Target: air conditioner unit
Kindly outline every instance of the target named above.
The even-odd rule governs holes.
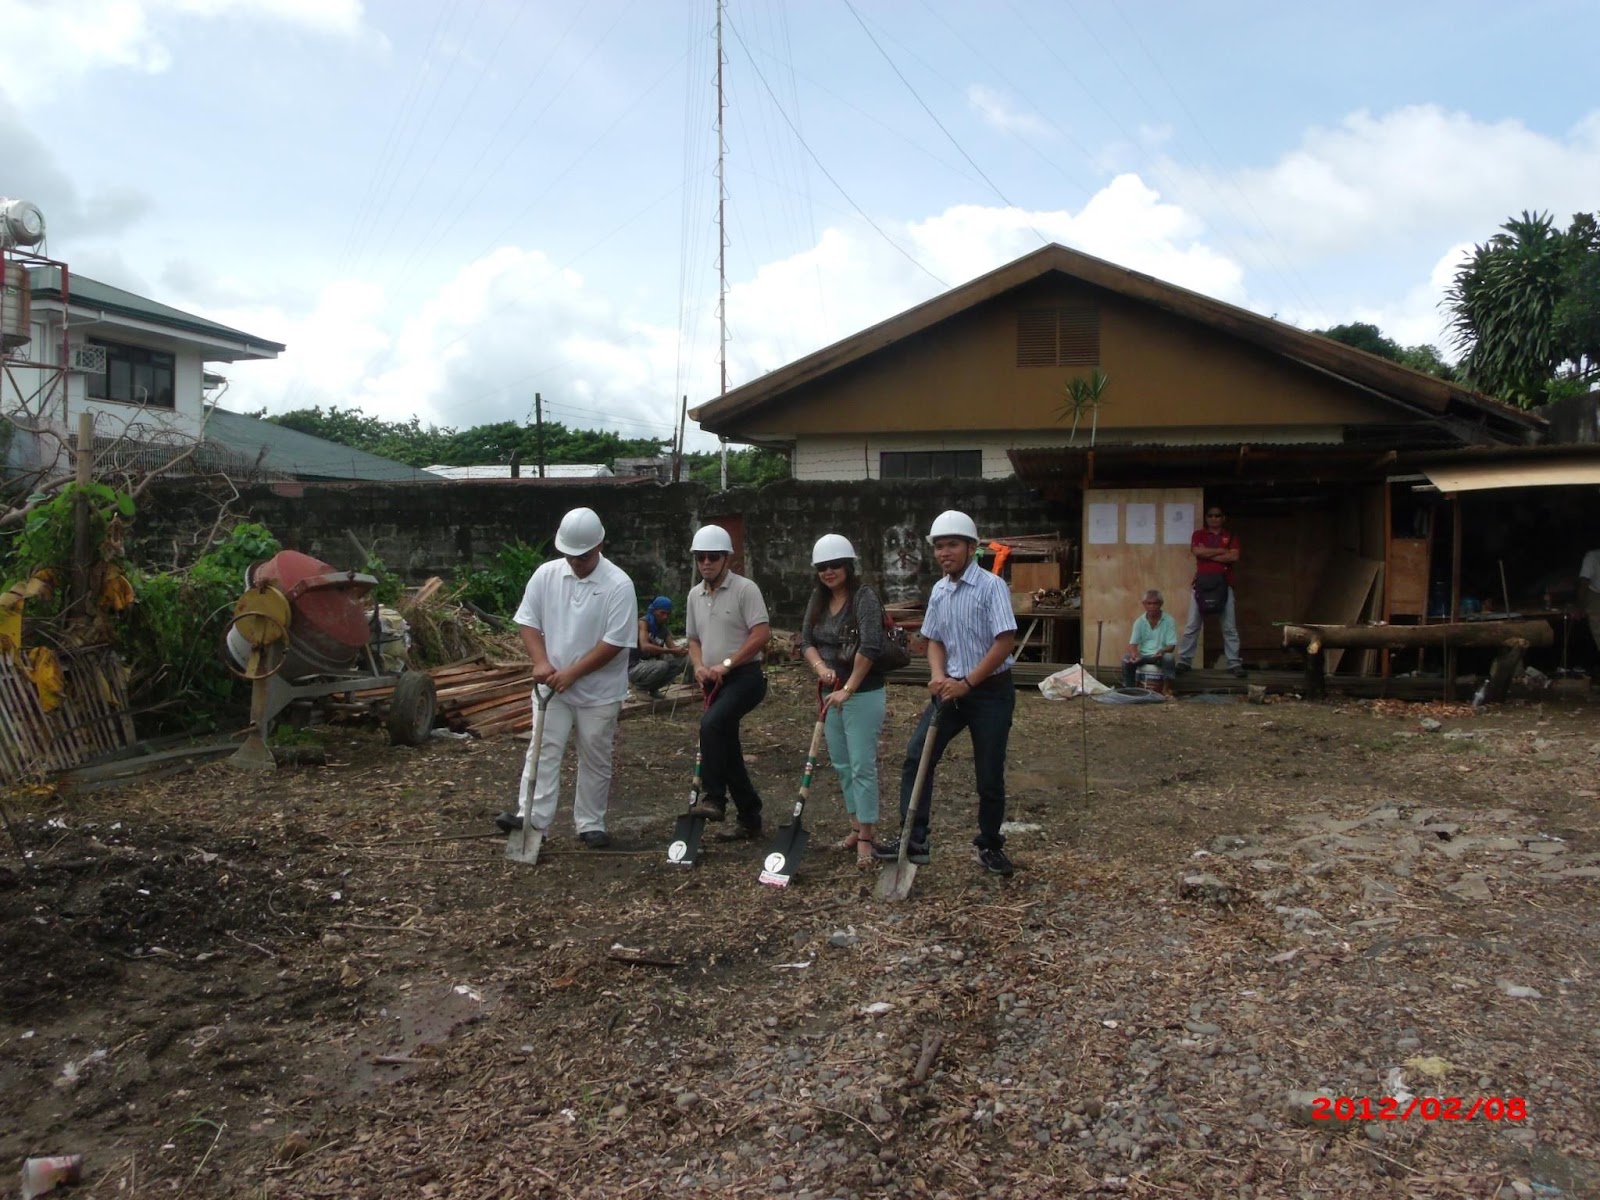
[[[107,350],[100,346],[85,345],[69,347],[68,367],[70,371],[88,374],[104,374],[106,370]]]

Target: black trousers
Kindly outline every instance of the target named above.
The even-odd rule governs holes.
[[[767,683],[760,663],[746,663],[726,673],[716,697],[704,713],[700,723],[700,744],[704,801],[719,806],[731,798],[742,824],[757,826],[761,823],[762,801],[750,778],[744,759],[740,737],[740,721],[766,697]]]

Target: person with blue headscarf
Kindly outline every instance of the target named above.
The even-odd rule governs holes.
[[[653,697],[657,697],[663,687],[686,675],[687,669],[687,644],[673,640],[669,627],[673,604],[669,597],[663,595],[653,598],[638,624],[638,644],[630,656],[629,681],[635,687]]]

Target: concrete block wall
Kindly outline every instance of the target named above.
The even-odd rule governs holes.
[[[694,580],[688,546],[697,526],[719,518],[737,518],[742,526],[746,572],[761,585],[777,625],[795,627],[814,584],[809,551],[819,535],[834,531],[850,538],[862,560],[863,573],[893,601],[925,597],[937,575],[925,534],[935,514],[949,507],[971,512],[982,535],[1076,530],[1076,517],[1011,480],[871,481],[855,483],[785,481],[765,487],[709,494],[703,486],[532,485],[510,481],[467,481],[439,484],[258,484],[242,490],[231,509],[269,527],[283,544],[344,568],[357,564],[346,530],[412,584],[436,574],[448,578],[486,564],[500,546],[514,539],[549,545],[563,512],[584,505],[598,512],[608,531],[608,555],[632,576],[641,598],[663,592],[680,601]],[[156,570],[192,561],[194,543],[208,532],[218,512],[214,485],[178,480],[152,485],[129,542],[137,561]]]

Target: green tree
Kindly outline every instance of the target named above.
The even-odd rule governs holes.
[[[763,486],[790,476],[788,455],[783,451],[760,447],[747,447],[728,451],[728,483],[730,488],[742,486]],[[720,452],[697,452],[685,454],[685,478],[715,488],[720,484]]]
[[[273,423],[414,466],[506,464],[516,452],[527,472],[537,469],[540,441],[537,426],[508,421],[485,424],[458,431],[452,427],[422,426],[417,416],[401,423],[368,416],[359,410],[317,406],[268,417],[258,414]],[[609,431],[573,430],[559,422],[546,422],[543,431],[544,458],[547,463],[602,463],[611,467],[618,457],[650,457],[662,453],[669,439],[629,438]]]
[[[1566,392],[1586,390],[1600,375],[1600,241],[1593,214],[1577,213],[1567,231],[1559,229],[1548,212],[1526,213],[1508,221],[1461,266],[1444,298],[1455,343],[1463,351],[1462,368],[1472,385],[1526,408],[1536,406]]]
[[[1449,380],[1456,379],[1456,369],[1443,359],[1436,347],[1426,344],[1405,347],[1383,334],[1379,326],[1364,322],[1353,322],[1311,332],[1390,360],[1413,369]]]

